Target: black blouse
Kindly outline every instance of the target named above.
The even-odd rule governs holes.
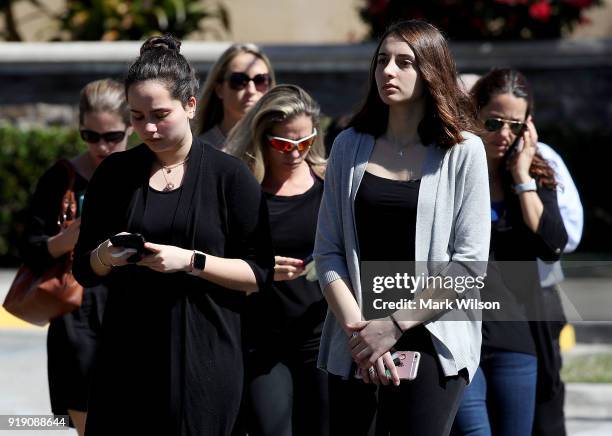
[[[538,185],[537,193],[543,204],[543,212],[537,232],[531,231],[524,222],[518,195],[509,190],[505,192],[503,205],[493,203],[491,245],[487,284],[481,294],[483,301],[501,301],[503,312],[493,310],[486,312],[483,327],[483,346],[536,355],[536,347],[527,320],[538,319],[541,308],[541,290],[536,258],[548,261],[558,260],[567,241],[567,235],[558,206],[556,190]],[[517,322],[507,322],[508,318]]]
[[[90,397],[87,431],[89,435],[109,435],[119,428],[126,433],[161,433],[171,435],[204,434],[229,434],[237,418],[242,394],[243,374],[241,315],[246,297],[245,293],[230,290],[186,273],[161,273],[135,265],[115,268],[105,277],[99,277],[92,270],[89,261],[90,252],[107,238],[122,231],[142,233],[147,240],[201,251],[214,256],[243,259],[252,267],[260,289],[265,289],[272,280],[274,263],[266,205],[258,183],[241,161],[203,144],[195,137],[182,186],[174,210],[166,203],[156,201],[149,190],[149,178],[155,155],[143,144],[124,152],[111,155],[100,165],[89,185],[83,211],[80,236],[75,251],[74,275],[87,287],[104,281],[109,289],[98,362]],[[150,228],[149,211],[172,217],[170,229]]]

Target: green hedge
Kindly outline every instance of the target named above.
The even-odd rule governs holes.
[[[58,158],[75,156],[86,148],[75,129],[70,129],[57,127],[40,129],[23,130],[4,125],[0,127],[0,196],[2,200],[0,204],[0,265],[5,266],[17,264],[17,239],[23,228],[25,210],[30,196],[35,188],[38,179]]]

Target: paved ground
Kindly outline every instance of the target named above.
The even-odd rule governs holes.
[[[45,349],[46,329],[34,327],[17,321],[0,308],[0,400],[0,415],[13,414],[49,414],[48,390],[46,376],[46,354]],[[568,384],[567,389],[566,411],[568,434],[578,436],[612,436],[612,384]],[[564,287],[570,299],[583,298],[592,288],[598,297],[598,303],[594,309],[599,313],[603,313],[607,310],[608,316],[612,315],[612,279],[598,279],[594,282],[577,279],[567,281]],[[590,329],[594,328],[598,333],[598,339],[608,344],[590,345],[580,344],[570,351],[571,354],[606,352],[612,353],[612,324],[594,323],[576,324],[576,331],[588,338]],[[77,434],[73,431],[21,431],[17,433],[0,430],[0,435],[36,436]],[[0,301],[2,301],[15,271],[0,270]],[[576,298],[577,293],[583,294]],[[591,288],[595,282],[596,287]]]

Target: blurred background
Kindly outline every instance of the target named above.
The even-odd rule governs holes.
[[[258,43],[270,57],[280,83],[294,83],[303,87],[320,102],[327,124],[351,112],[364,95],[370,61],[378,37],[391,22],[418,17],[437,25],[448,36],[460,73],[482,74],[494,67],[512,67],[524,72],[535,91],[535,121],[541,141],[550,145],[563,157],[580,192],[585,214],[583,239],[576,252],[565,256],[566,292],[596,299],[602,322],[612,320],[612,199],[607,178],[612,160],[612,0],[220,0],[88,0],[0,0],[0,214],[0,276],[0,297],[4,296],[18,263],[16,241],[22,228],[23,211],[39,177],[58,157],[74,155],[85,146],[78,136],[76,103],[80,88],[90,81],[110,76],[121,80],[130,62],[137,56],[141,40],[153,34],[169,32],[185,41],[181,50],[199,71],[201,81],[220,53],[233,41]],[[575,323],[578,342],[585,345],[566,359],[565,380],[577,383],[567,390],[575,415],[612,422],[612,324],[608,322]],[[0,370],[0,384],[11,383],[14,373],[38,371],[30,366],[32,355],[44,362],[39,337],[0,335],[0,347],[9,353],[0,354],[0,367],[11,371]],[[577,386],[582,382],[608,383],[607,390],[583,393]],[[6,320],[7,314],[0,313],[0,327],[25,325]],[[8,398],[0,399],[0,414],[7,410]],[[566,340],[566,351],[574,344],[573,337]],[[583,434],[612,434],[612,424],[602,433]],[[23,352],[27,352],[15,361],[13,352]],[[598,398],[600,403],[590,403],[588,398]]]

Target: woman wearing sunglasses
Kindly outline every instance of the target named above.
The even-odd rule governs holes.
[[[234,126],[257,101],[275,84],[274,73],[270,62],[266,55],[255,44],[234,44],[223,53],[211,69],[207,77],[198,107],[194,131],[206,143],[221,150],[229,132]]]
[[[448,435],[464,388],[478,367],[481,335],[481,322],[466,320],[454,311],[437,310],[412,312],[408,309],[377,311],[374,317],[366,301],[372,301],[372,286],[361,285],[364,261],[399,262],[412,277],[416,273],[448,279],[484,275],[489,243],[489,197],[486,161],[481,139],[469,132],[477,131],[476,122],[469,99],[456,85],[454,63],[444,37],[434,26],[417,19],[392,25],[382,37],[371,62],[368,94],[363,105],[334,143],[328,165],[315,245],[315,257],[319,281],[330,308],[323,330],[318,365],[329,373],[331,434],[367,435],[376,411],[377,434],[410,435]],[[420,352],[420,363],[415,380],[400,380],[391,349]],[[402,297],[428,302],[428,295],[438,296],[438,290],[429,287],[402,293]],[[439,296],[452,301],[462,297],[461,291],[453,288]],[[378,398],[373,384],[379,385]]]
[[[75,311],[50,322],[47,344],[49,389],[53,414],[69,415],[79,434],[83,435],[87,405],[87,396],[97,339],[107,295],[106,287],[100,286],[93,288],[84,288],[83,304]],[[79,105],[79,120],[81,136],[87,145],[87,150],[69,161],[75,172],[74,189],[77,198],[82,197],[95,169],[109,154],[125,150],[128,137],[132,132],[123,86],[114,80],[106,79],[89,83],[81,91]],[[80,230],[80,218],[75,219],[68,227],[57,233],[57,221],[60,202],[69,182],[67,169],[64,164],[58,162],[41,177],[31,201],[30,212],[21,252],[25,263],[37,270],[44,270],[51,266],[55,260],[69,253],[74,249]]]
[[[190,121],[195,115],[198,81],[195,71],[180,52],[181,43],[170,35],[150,38],[142,45],[140,55],[129,68],[125,81],[125,88],[134,129],[144,143],[103,162],[89,185],[83,212],[81,231],[75,250],[74,275],[83,284],[106,283],[109,289],[104,325],[90,396],[87,435],[132,434],[197,435],[230,435],[236,426],[242,397],[244,376],[241,315],[247,294],[265,288],[273,278],[273,257],[266,210],[259,185],[242,162],[203,143],[191,133]],[[130,250],[129,236],[113,238],[123,232],[130,233],[134,246],[146,239],[140,251]]]
[[[311,262],[319,207],[323,189],[322,179],[325,166],[323,136],[320,130],[318,105],[302,88],[290,85],[280,85],[271,89],[236,126],[228,139],[228,151],[244,160],[261,184],[268,205],[273,243],[276,254],[274,283],[269,292],[249,296],[247,316],[248,380],[247,403],[248,414],[247,429],[251,436],[300,435],[328,435],[327,377],[316,366],[321,330],[327,307],[316,282],[308,281],[305,276],[307,264]]]
[[[546,261],[558,260],[568,238],[557,203],[557,185],[553,169],[537,152],[537,133],[532,119],[533,109],[533,96],[525,78],[520,72],[507,69],[496,69],[479,79],[471,90],[484,130],[482,136],[487,157],[491,198],[491,259],[487,286],[483,291],[483,298],[503,301],[504,312],[490,311],[483,325],[483,345],[480,365],[472,383],[466,390],[456,421],[456,428],[466,435],[531,435],[536,402],[550,397],[548,393],[560,388],[559,363],[546,359],[540,351],[552,347],[552,338],[546,339],[547,323],[527,322],[544,318],[543,291],[540,286],[536,257]],[[563,427],[553,434],[565,434]]]

